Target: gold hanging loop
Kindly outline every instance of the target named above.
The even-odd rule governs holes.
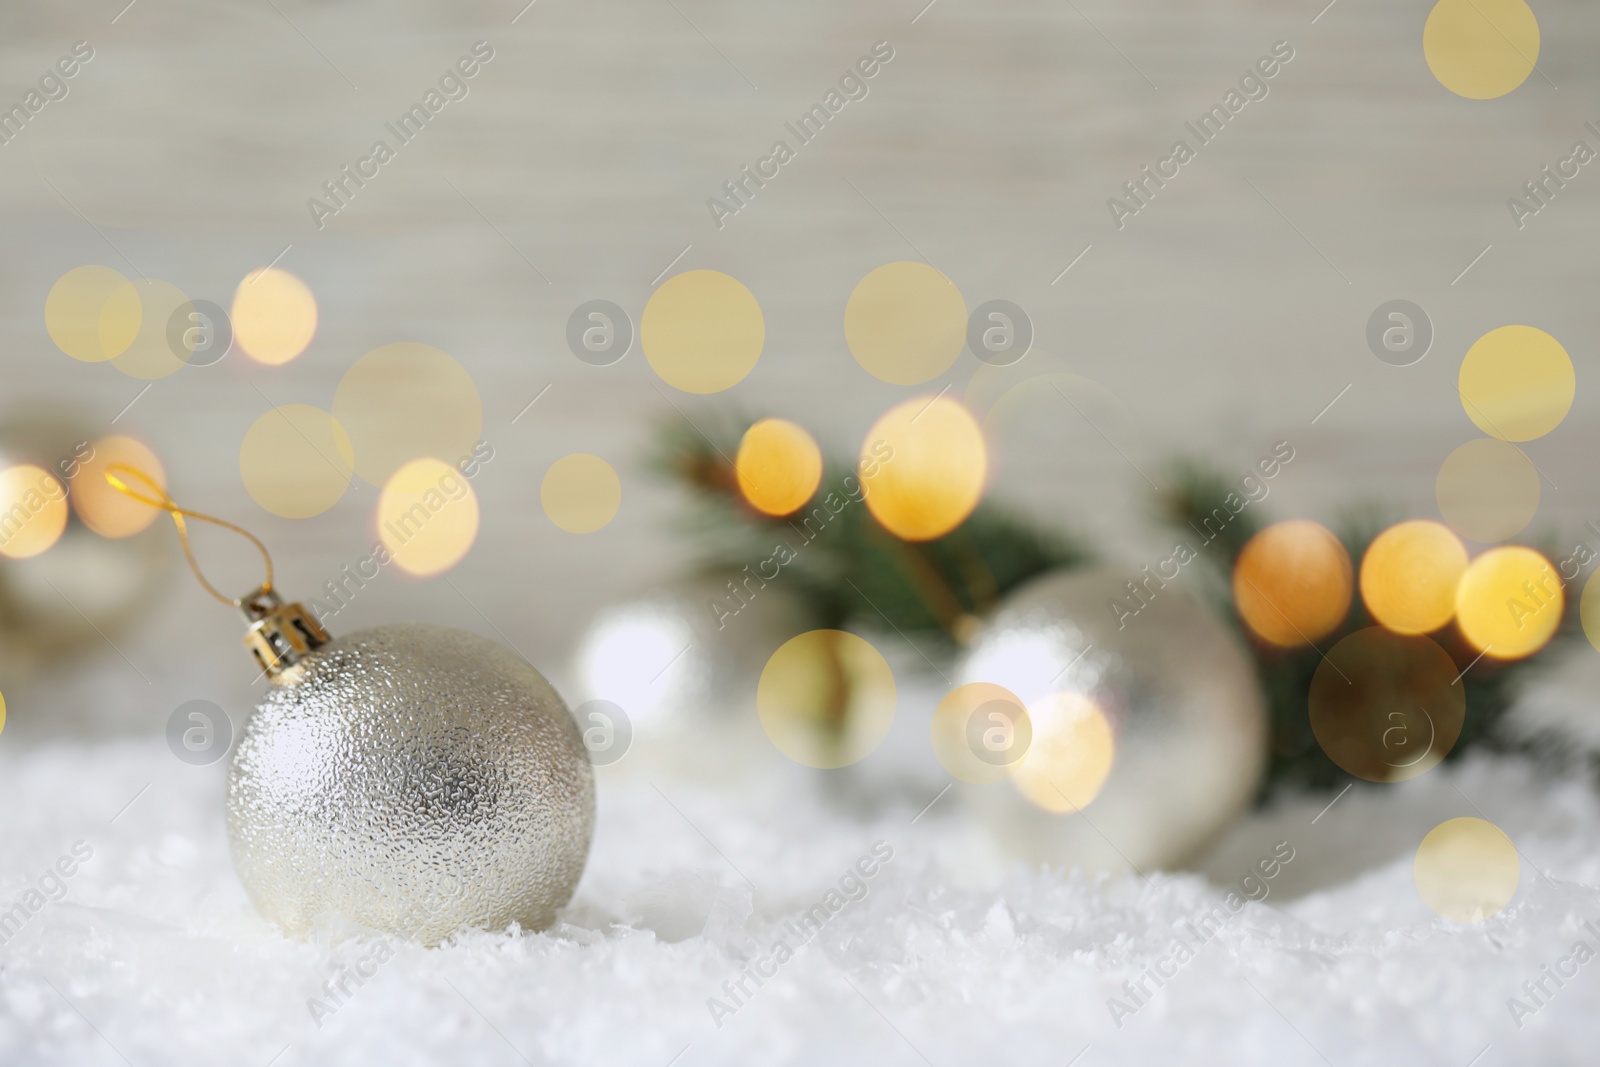
[[[193,552],[186,519],[204,521],[239,534],[251,542],[261,554],[266,568],[266,578],[257,593],[271,593],[273,586],[274,571],[272,560],[266,547],[257,537],[237,525],[215,517],[179,507],[156,481],[139,469],[124,463],[113,463],[107,468],[106,480],[112,487],[133,499],[166,512],[172,517],[178,532],[186,559],[195,576],[208,593],[225,604],[238,608],[243,607],[244,599],[227,597],[217,590],[205,577]],[[117,476],[118,472],[141,481],[157,495],[154,499],[129,486]]]

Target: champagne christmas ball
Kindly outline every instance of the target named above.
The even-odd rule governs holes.
[[[578,729],[561,697],[537,671],[509,650],[476,635],[448,628],[408,624],[383,626],[321,644],[313,641],[291,669],[274,673],[274,685],[244,725],[230,761],[227,791],[227,824],[236,870],[260,912],[291,935],[302,935],[328,916],[432,945],[461,928],[546,927],[570,898],[586,863],[594,817],[593,772]],[[262,624],[280,627],[268,637],[286,651],[318,628],[279,606]]]
[[[1232,823],[1254,797],[1265,765],[1268,735],[1265,699],[1244,647],[1219,618],[1182,588],[1194,575],[1170,579],[1097,568],[1047,574],[1017,590],[993,614],[958,666],[958,682],[1004,687],[1026,711],[1027,729],[1018,729],[1005,700],[971,701],[977,721],[958,726],[977,758],[1006,771],[1004,779],[964,788],[1002,846],[1022,860],[1093,870],[1148,869],[1176,866],[1200,851]]]

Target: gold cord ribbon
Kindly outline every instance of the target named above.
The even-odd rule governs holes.
[[[106,481],[114,488],[133,499],[166,512],[172,517],[180,538],[185,556],[192,571],[206,591],[220,601],[234,607],[242,607],[243,599],[224,596],[205,577],[194,555],[185,518],[207,522],[239,534],[249,540],[259,551],[265,563],[266,578],[261,587],[262,592],[270,592],[273,585],[274,570],[272,560],[266,546],[252,534],[237,525],[215,517],[179,507],[161,485],[141,470],[125,463],[111,463],[105,475]],[[143,482],[157,494],[158,498],[151,498],[130,487],[117,476],[118,471]]]

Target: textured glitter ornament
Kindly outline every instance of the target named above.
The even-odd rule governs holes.
[[[290,934],[303,934],[324,914],[431,944],[464,927],[502,929],[514,922],[532,930],[547,926],[570,898],[584,867],[592,831],[594,806],[593,773],[578,730],[560,696],[537,671],[508,650],[467,632],[424,625],[393,625],[367,630],[310,650],[270,692],[244,726],[229,767],[226,819],[236,868],[258,910]]]
[[[1243,646],[1214,614],[1181,588],[1182,576],[1166,581],[1102,569],[1044,575],[1011,594],[984,628],[958,667],[958,681],[1003,685],[1027,707],[1032,737],[1005,780],[964,789],[1002,846],[1019,858],[1093,870],[1169,868],[1196,854],[1232,823],[1254,796],[1264,767],[1267,733],[1264,696]]]
[[[126,463],[112,463],[104,476],[117,491],[171,514],[195,577],[214,598],[240,609],[250,626],[244,639],[272,686],[242,729],[229,764],[226,815],[235,868],[258,910],[290,934],[302,935],[330,919],[432,944],[463,928],[546,927],[570,899],[585,865],[594,819],[593,769],[578,729],[562,699],[537,670],[503,647],[464,631],[415,624],[378,627],[335,641],[301,604],[285,604],[274,590],[272,558],[260,539],[230,522],[179,507],[150,475]],[[245,598],[227,598],[205,578],[192,552],[186,520],[206,521],[244,536],[259,550],[267,570],[263,584]]]

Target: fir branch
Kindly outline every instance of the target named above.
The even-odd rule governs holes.
[[[1324,754],[1310,727],[1307,696],[1323,654],[1315,648],[1279,650],[1251,636],[1232,604],[1230,577],[1239,552],[1267,520],[1253,504],[1212,540],[1213,550],[1202,555],[1212,570],[1207,586],[1212,598],[1247,646],[1267,697],[1271,736],[1268,772],[1258,799],[1263,801],[1281,787],[1334,788],[1352,779]],[[1575,597],[1568,597],[1561,625],[1549,645],[1539,654],[1509,663],[1481,658],[1454,624],[1431,636],[1464,673],[1466,712],[1460,735],[1445,759],[1456,759],[1480,744],[1501,750],[1514,744],[1501,724],[1521,688],[1553,659],[1553,654],[1582,634]],[[1158,513],[1176,532],[1194,532],[1235,487],[1214,470],[1188,460],[1174,464],[1169,479],[1172,487],[1158,502]],[[1349,553],[1356,573],[1368,545],[1394,518],[1370,504],[1353,511],[1336,532]],[[1324,651],[1373,622],[1356,590],[1348,616],[1338,630],[1315,643]]]
[[[706,436],[678,422],[665,427],[649,467],[691,490],[695,504],[688,531],[700,548],[702,563],[734,571],[771,557],[777,544],[789,546],[795,557],[784,568],[813,615],[833,627],[855,622],[878,629],[886,625],[906,633],[938,638],[947,656],[972,631],[975,618],[988,612],[1007,592],[1048,571],[1085,562],[1089,555],[1077,540],[1051,532],[1001,505],[985,501],[952,533],[928,542],[907,542],[892,535],[870,515],[852,464],[826,462],[823,478],[815,497],[791,516],[769,517],[750,506],[740,493],[732,464],[744,423],[726,418]]]

